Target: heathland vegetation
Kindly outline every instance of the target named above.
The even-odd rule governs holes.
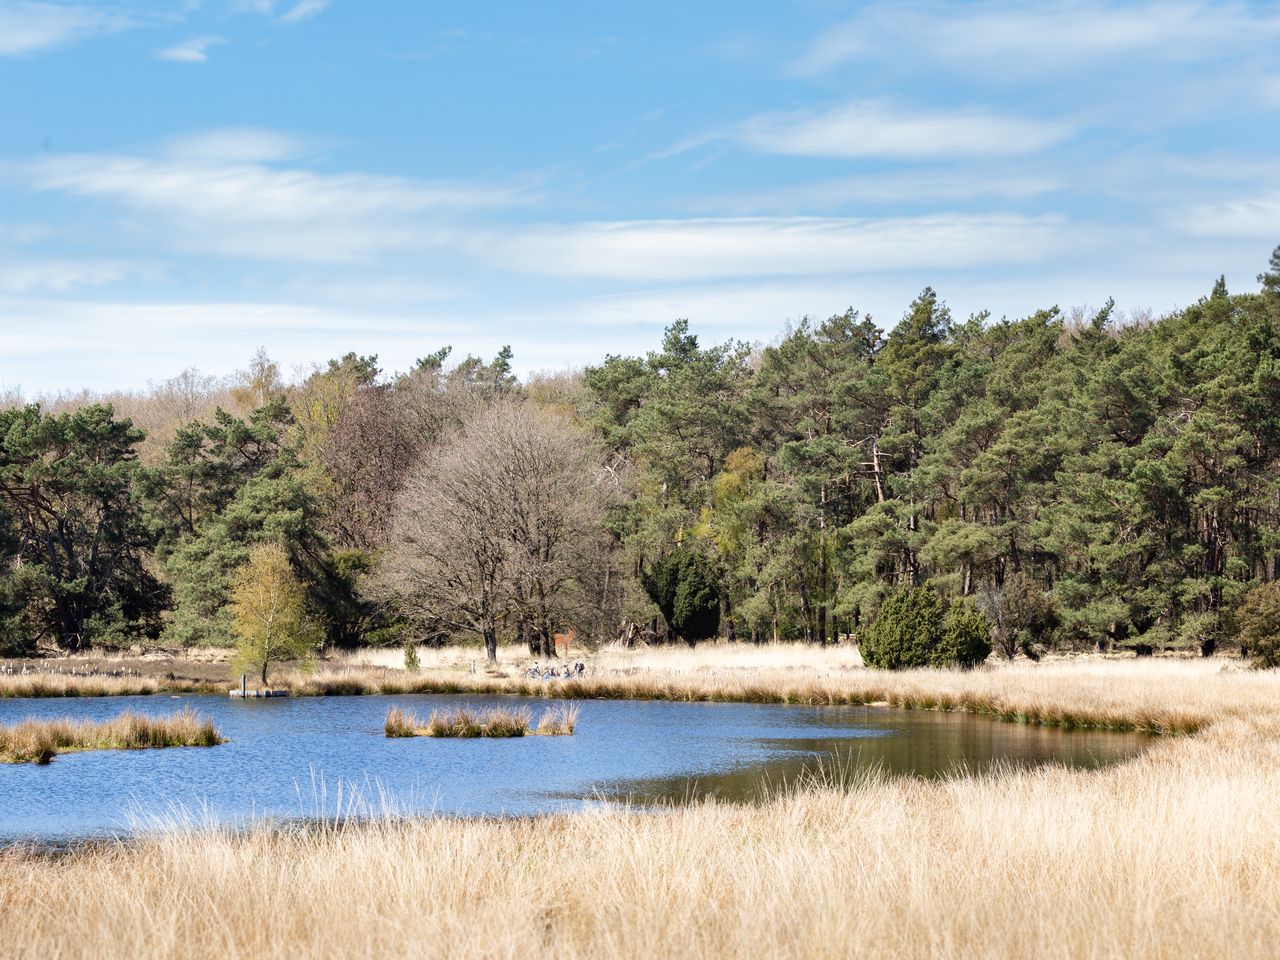
[[[1206,654],[1236,641],[1273,663],[1280,626],[1273,585],[1280,572],[1280,249],[1258,291],[1231,293],[1220,280],[1199,302],[1162,318],[1045,309],[1025,318],[955,317],[930,288],[885,328],[855,311],[793,325],[769,345],[703,344],[678,320],[646,356],[610,356],[583,371],[516,380],[510,351],[449,366],[446,348],[391,376],[354,352],[286,382],[265,353],[226,383],[190,371],[142,393],[57,398],[0,410],[0,653],[237,644],[256,671],[312,648],[482,640],[491,659],[505,640],[550,657],[555,633],[572,627],[580,641],[625,640],[867,641],[868,661],[891,667],[981,661],[989,643],[1001,657],[1037,657],[1052,649],[1186,649]]]

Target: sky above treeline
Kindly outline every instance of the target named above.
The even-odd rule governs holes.
[[[1057,304],[1161,313],[1197,300],[1223,272],[1232,291],[1250,290],[1280,236],[1280,3],[1147,2],[965,3],[686,0],[444,3],[421,0],[207,0],[74,3],[0,0],[0,385],[26,392],[141,387],[192,366],[217,375],[242,367],[260,345],[289,370],[355,349],[399,370],[442,345],[487,357],[511,343],[518,371],[557,370],[656,346],[663,326],[684,317],[704,340],[772,340],[790,321],[858,309],[890,327],[924,285],[932,285],[960,318],[983,309],[1012,317]]]

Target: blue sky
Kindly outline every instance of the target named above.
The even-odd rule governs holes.
[[[192,366],[220,375],[242,365],[260,344],[289,370],[355,349],[397,370],[440,345],[487,356],[512,343],[520,371],[560,369],[655,346],[663,326],[683,316],[704,339],[770,340],[801,315],[823,317],[852,305],[890,326],[922,286],[933,285],[956,312],[1019,316],[1045,306],[1098,306],[1112,295],[1122,310],[1163,312],[1196,300],[1223,271],[1232,290],[1250,290],[1280,236],[1280,3],[1123,2],[995,3],[678,2],[446,3],[427,0],[210,0],[76,3],[0,0],[0,384],[32,394],[59,389],[137,387]]]

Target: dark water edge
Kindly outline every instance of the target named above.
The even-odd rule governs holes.
[[[581,712],[575,735],[501,740],[387,739],[382,729],[387,710],[394,706],[426,714],[439,707],[512,705],[511,696],[427,695],[337,697],[239,701],[217,696],[128,697],[0,701],[0,724],[30,716],[104,719],[129,709],[159,716],[189,705],[211,718],[230,742],[218,747],[77,753],[59,756],[48,766],[0,765],[0,846],[34,842],[50,851],[91,838],[119,837],[167,827],[244,826],[270,820],[289,830],[292,825],[386,816],[540,816],[624,801],[644,809],[713,797],[745,803],[816,777],[824,782],[850,783],[873,772],[934,778],[1054,763],[1088,769],[1131,758],[1154,739],[1145,734],[1060,729],[1008,723],[976,715],[862,706],[815,706],[647,701],[574,701]],[[524,700],[534,717],[560,701]]]

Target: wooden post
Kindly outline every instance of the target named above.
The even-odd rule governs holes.
[[[247,690],[247,674],[242,672],[242,682],[241,695],[243,700],[246,696]]]

